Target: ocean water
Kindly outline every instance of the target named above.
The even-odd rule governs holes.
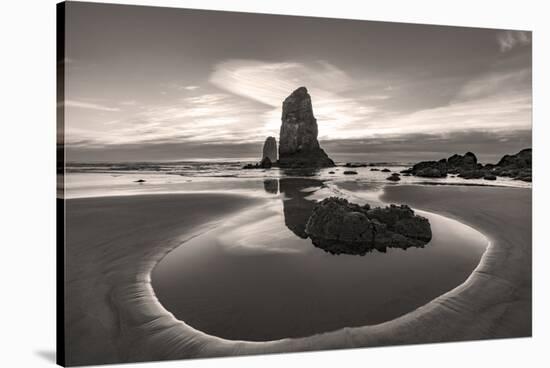
[[[500,177],[493,181],[488,181],[481,179],[464,179],[454,176],[434,179],[409,176],[401,176],[401,180],[397,183],[386,180],[391,173],[403,170],[411,166],[400,163],[375,164],[369,167],[349,168],[341,166],[315,170],[287,170],[278,168],[243,170],[242,166],[251,161],[223,161],[190,161],[147,163],[68,163],[64,179],[64,185],[59,187],[59,195],[68,198],[113,195],[129,195],[149,193],[159,193],[232,190],[237,191],[246,191],[251,188],[255,188],[266,179],[276,179],[291,177],[313,178],[327,182],[350,182],[386,185],[421,184],[446,185],[487,185],[496,186],[531,187],[531,183]],[[357,175],[344,175],[347,170],[357,171]],[[392,172],[371,171],[372,169],[388,169]],[[146,182],[137,183],[138,179]],[[65,193],[60,193],[63,186]]]

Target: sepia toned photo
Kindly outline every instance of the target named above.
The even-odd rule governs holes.
[[[527,30],[495,29],[76,2],[57,4],[57,53],[58,363],[65,366],[106,364],[527,337],[532,335],[532,33]]]

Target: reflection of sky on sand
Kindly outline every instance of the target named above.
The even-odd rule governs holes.
[[[236,217],[216,232],[216,239],[226,252],[237,253],[241,255],[265,253],[290,253],[303,252],[305,248],[296,246],[287,240],[295,238],[287,228],[281,228],[280,223],[283,215],[280,204],[276,201],[270,201],[270,203],[261,207],[252,209]]]
[[[339,183],[326,184],[319,180],[307,178],[286,178],[277,183],[280,192],[276,194],[274,182],[264,183],[266,200],[260,205],[243,211],[227,219],[215,229],[191,240],[168,254],[153,271],[152,277],[154,290],[161,303],[178,318],[203,332],[231,339],[265,340],[309,335],[345,327],[380,323],[397,317],[411,311],[464,282],[477,265],[488,243],[487,239],[477,231],[456,221],[431,213],[417,211],[431,221],[433,236],[432,241],[423,248],[396,249],[388,248],[386,254],[374,251],[363,256],[340,255],[335,256],[315,247],[305,233],[305,225],[315,201],[325,196],[343,192],[365,199],[377,195],[378,187]]]

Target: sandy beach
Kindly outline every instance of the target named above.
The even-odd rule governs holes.
[[[191,358],[407,344],[494,338],[531,336],[531,190],[516,188],[402,185],[386,187],[382,199],[386,202],[408,204],[415,208],[449,217],[471,226],[489,238],[491,243],[477,268],[465,283],[408,314],[378,325],[349,328],[307,337],[264,342],[250,342],[226,340],[200,332],[173,317],[157,300],[151,284],[151,273],[156,264],[169,252],[187,241],[216,226],[226,217],[243,209],[261,204],[263,200],[242,195],[203,193],[189,194],[165,194],[69,199],[66,203],[67,216],[66,273],[66,360],[68,365],[75,365]]]

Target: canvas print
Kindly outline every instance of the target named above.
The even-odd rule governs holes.
[[[403,345],[531,336],[532,172],[531,31],[494,29],[135,6],[71,2],[58,4],[58,363],[69,366]]]

